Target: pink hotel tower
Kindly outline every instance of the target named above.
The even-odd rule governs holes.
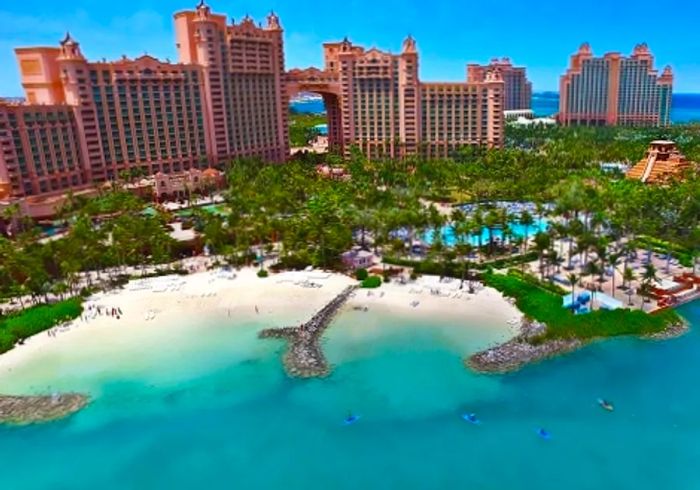
[[[627,57],[615,52],[608,53],[601,57],[595,57],[588,43],[584,43],[571,58],[570,66],[560,80],[560,108],[558,116],[559,122],[564,125],[586,125],[591,126],[612,125],[635,126],[668,126],[670,122],[673,78],[671,68],[667,66],[660,75],[653,65],[653,57],[647,45],[643,43],[636,45],[631,55]]]
[[[180,173],[193,168],[218,167],[238,157],[256,157],[279,163],[288,159],[288,99],[301,91],[319,92],[326,100],[331,148],[346,154],[352,145],[358,145],[368,157],[417,155],[444,156],[464,145],[502,146],[503,140],[503,109],[504,83],[498,70],[491,70],[478,81],[455,83],[423,83],[418,78],[418,55],[414,39],[406,38],[399,55],[354,46],[348,41],[324,44],[325,68],[285,71],[283,33],[278,17],[271,12],[264,25],[257,25],[247,16],[238,23],[228,23],[225,15],[214,14],[202,0],[194,11],[177,12],[174,17],[179,63],[161,61],[147,55],[135,59],[89,62],[82,55],[79,44],[67,34],[58,47],[16,48],[26,103],[0,102],[0,200],[29,198],[35,200],[91,188],[119,177],[124,171],[139,170],[141,174]]]

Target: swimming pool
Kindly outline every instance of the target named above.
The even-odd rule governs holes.
[[[544,218],[535,218],[534,223],[526,228],[526,227],[514,221],[509,223],[512,237],[524,238],[527,230],[527,235],[530,239],[538,232],[547,230],[549,226],[548,221]],[[446,224],[440,231],[440,235],[444,244],[448,246],[454,246],[458,241],[453,224]],[[479,239],[479,234],[470,234],[467,241],[474,246],[478,246],[479,242],[483,245],[488,243],[489,239],[489,230],[485,226],[481,231]],[[427,244],[432,244],[435,239],[435,230],[431,229],[424,234],[423,239]],[[498,239],[503,240],[503,230],[500,228],[496,228],[492,231],[494,240]]]

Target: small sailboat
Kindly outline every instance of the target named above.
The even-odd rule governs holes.
[[[598,399],[597,402],[603,409],[611,412],[614,411],[614,407],[612,403],[603,399]]]
[[[349,413],[347,417],[343,420],[345,425],[350,425],[354,424],[359,421],[360,417],[359,415],[355,415],[351,413]]]
[[[463,420],[470,423],[474,425],[479,425],[481,422],[474,413],[463,413],[461,416]]]

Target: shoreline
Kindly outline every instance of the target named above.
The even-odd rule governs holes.
[[[59,394],[40,396],[16,396],[0,395],[0,425],[4,424],[16,426],[44,423],[65,418],[83,409],[89,402],[89,397],[85,395],[76,393]]]
[[[359,284],[353,277],[322,271],[287,271],[258,279],[256,267],[237,270],[216,269],[184,275],[174,275],[133,280],[120,289],[95,294],[84,301],[85,313],[82,317],[26,339],[24,344],[0,355],[0,382],[6,395],[39,395],[56,392],[82,392],[92,396],[99,396],[99,380],[94,391],[89,379],[84,380],[72,367],[81,363],[117,377],[128,377],[148,370],[152,362],[169,362],[168,353],[183,343],[206,346],[208,334],[259,325],[263,328],[280,328],[304,323],[347,287]],[[495,329],[509,338],[517,333],[515,325],[523,315],[495,289],[480,286],[474,295],[459,289],[459,281],[451,279],[440,281],[437,276],[423,276],[404,285],[394,281],[384,284],[378,289],[356,289],[342,310],[379,310],[417,318],[452,318],[458,323],[461,319],[483,331]],[[235,353],[251,349],[247,343],[230,345]],[[103,313],[112,307],[123,312],[119,319]],[[256,342],[258,327],[247,341]],[[102,314],[95,312],[100,305]]]
[[[541,362],[551,358],[567,354],[585,347],[593,342],[606,339],[602,337],[584,340],[576,339],[558,339],[535,343],[530,342],[546,329],[546,325],[524,318],[520,326],[521,333],[506,342],[476,353],[463,361],[467,367],[478,373],[487,374],[505,374],[515,372],[527,366]],[[668,326],[662,331],[655,334],[634,337],[644,340],[666,340],[682,336],[689,331],[689,323],[683,318],[679,323],[675,323]]]

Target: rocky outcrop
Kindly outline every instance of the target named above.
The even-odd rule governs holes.
[[[535,340],[546,331],[546,326],[539,322],[523,319],[520,334],[507,342],[480,352],[473,355],[464,362],[474,371],[486,373],[505,373],[515,371],[528,364],[540,361],[558,355],[576,350],[585,344],[579,339],[562,339],[542,341]]]
[[[283,362],[285,370],[289,376],[306,378],[327,376],[331,371],[320,346],[320,338],[339,310],[345,303],[355,289],[355,286],[349,286],[325,306],[307,322],[298,327],[288,327],[276,329],[266,329],[260,332],[259,338],[274,338],[285,339],[289,345],[283,357]]]
[[[662,340],[674,338],[679,337],[683,335],[689,331],[689,324],[685,321],[681,320],[666,327],[663,331],[653,334],[648,335],[642,338],[648,339],[657,340]]]
[[[567,339],[541,340],[541,336],[546,330],[546,325],[532,320],[523,319],[520,334],[506,343],[485,350],[473,355],[465,361],[468,367],[478,372],[487,373],[505,373],[515,371],[528,364],[538,362],[551,357],[570,352],[582,347],[593,340]],[[646,339],[663,340],[681,336],[689,330],[689,325],[683,320],[671,324],[661,332],[641,337]]]
[[[80,410],[88,404],[89,400],[87,396],[73,393],[42,396],[10,396],[0,395],[0,424],[23,425],[50,421],[63,418]]]

